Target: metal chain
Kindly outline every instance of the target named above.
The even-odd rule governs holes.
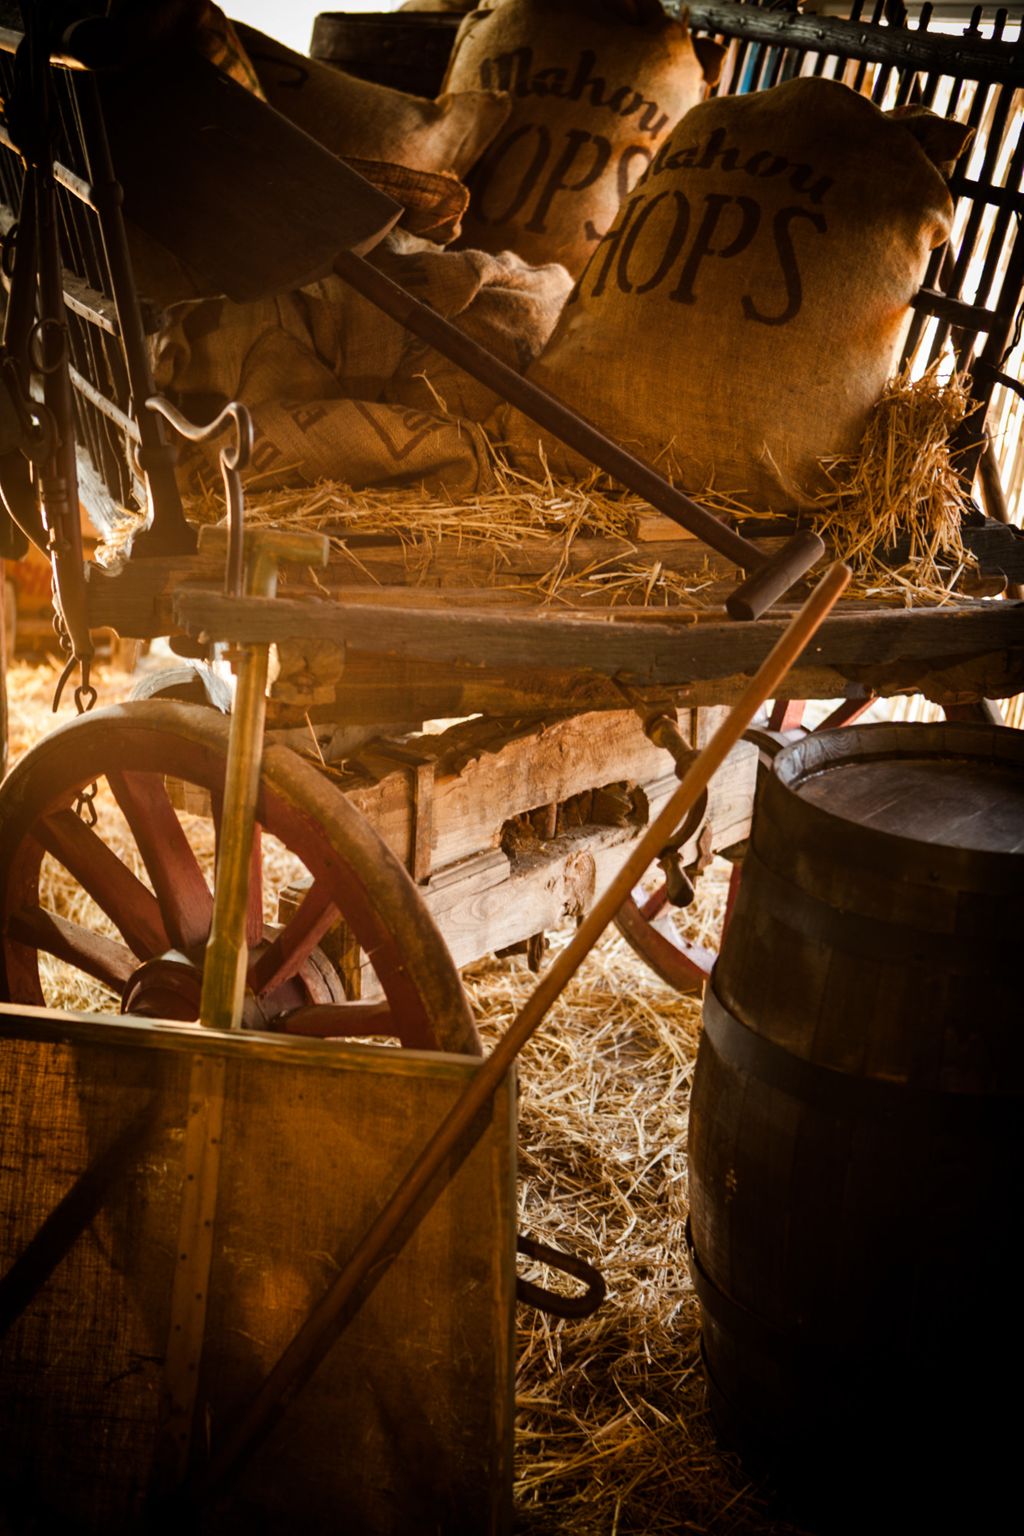
[[[55,581],[51,578],[53,601],[53,627],[58,638],[61,649],[68,659],[57,685],[53,705],[56,713],[65,683],[73,671],[76,661],[73,652],[73,645],[59,604]],[[90,679],[90,658],[85,656],[80,659],[81,679],[74,692],[74,698],[77,714],[81,716],[89,712],[97,702],[98,694]],[[74,813],[89,827],[94,827],[99,821],[95,801],[99,786],[96,780],[81,789],[73,804]]]
[[[98,791],[98,782],[94,781],[82,789],[74,801],[73,808],[75,815],[79,817],[87,827],[96,827],[98,820],[98,814],[95,803],[95,799]]]
[[[90,681],[90,658],[84,657],[81,663],[81,683],[75,688],[74,698],[77,712],[80,717],[89,712],[95,704],[98,696],[97,691]],[[94,827],[99,819],[95,801],[98,790],[98,781],[93,781],[79,792],[73,807],[75,814],[89,827]]]

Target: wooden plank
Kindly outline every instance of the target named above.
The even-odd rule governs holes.
[[[705,585],[709,571],[721,585],[722,599],[734,583],[734,568],[662,517],[649,519],[667,527],[654,541],[644,541],[642,551],[631,540],[578,536],[566,547],[565,537],[531,538],[501,546],[454,539],[430,546],[377,537],[349,536],[349,553],[334,551],[322,585],[314,589],[312,582],[291,571],[282,580],[282,590],[328,591],[333,599],[415,605],[432,601],[465,606],[475,588],[477,604],[537,603],[538,594],[530,586],[562,565],[569,575],[617,562],[656,564]],[[224,559],[207,555],[137,560],[115,575],[100,568],[91,569],[88,596],[91,627],[113,627],[123,636],[145,637],[170,631],[173,595],[187,582],[218,588],[223,583]],[[761,546],[770,553],[781,541],[764,540]]]
[[[674,768],[668,753],[650,743],[635,712],[629,710],[601,713],[589,712],[557,720],[528,722],[517,728],[509,721],[497,736],[493,722],[467,722],[437,737],[416,738],[416,747],[435,752],[430,859],[431,874],[499,845],[504,825],[509,819],[613,783],[628,782],[657,797]],[[389,769],[386,742],[358,755],[363,768],[385,768],[381,777],[370,784],[352,774],[338,777],[339,786],[408,866],[412,855],[413,809],[408,771]],[[745,746],[734,754],[722,779],[722,810],[731,795],[738,800],[751,798],[754,748]]]
[[[224,1123],[225,1060],[220,1056],[198,1053],[192,1058],[183,1139],[183,1174],[181,1205],[175,1248],[168,1334],[164,1364],[164,1405],[161,1427],[155,1451],[156,1477],[169,1494],[187,1475],[206,1323]]]
[[[470,857],[440,870],[420,892],[459,967],[544,931],[557,928],[586,912],[620,866],[632,846],[678,784],[677,776],[670,772],[647,784],[648,811],[643,824],[612,827],[582,826],[509,855],[497,849]],[[745,742],[732,752],[710,785],[708,814],[716,850],[727,847],[749,835],[756,766],[756,749]],[[363,960],[360,975],[360,997],[373,998],[380,994],[371,966]],[[696,834],[681,849],[684,862],[694,861],[698,851]]]
[[[434,783],[432,868],[440,868],[499,844],[503,824],[511,817],[619,780],[641,783],[662,777],[671,764],[667,754],[650,744],[636,715],[630,709],[601,715],[589,713],[550,723],[533,723],[499,744],[475,746],[474,737],[482,733],[473,724],[450,731],[437,741],[439,754]],[[379,827],[378,794],[355,791],[349,797]]]
[[[645,684],[670,684],[754,671],[786,627],[785,618],[766,618],[753,623],[708,622],[682,627],[641,624],[595,624],[582,619],[538,618],[480,612],[438,613],[384,605],[345,607],[283,599],[234,598],[187,590],[179,594],[174,605],[178,619],[189,632],[250,645],[303,637],[345,645],[350,638],[363,649],[378,649],[383,655],[410,656],[470,667],[572,667],[601,672]],[[863,667],[975,655],[1004,648],[1024,653],[1024,603],[950,605],[940,609],[892,610],[834,614],[816,636],[813,660],[830,666]]]
[[[463,668],[404,657],[398,659],[351,651],[345,657],[344,673],[333,703],[304,706],[269,701],[268,715],[275,727],[300,729],[308,734],[307,715],[312,722],[365,727],[379,724],[382,717],[412,722],[468,716],[475,713],[512,717],[545,713],[561,717],[567,706],[581,711],[617,709],[622,695],[612,679],[575,669]],[[1021,653],[999,649],[947,664],[916,661],[890,666],[882,676],[879,668],[833,667],[821,664],[802,665],[789,673],[779,697],[802,699],[832,699],[869,689],[882,698],[917,692],[941,704],[981,698],[1005,698],[1022,690]],[[634,688],[639,697],[650,695],[661,701],[668,692],[675,707],[724,705],[739,697],[750,678],[742,672],[730,676],[694,680],[651,689]]]
[[[0,1227],[0,1271],[7,1267],[86,1167],[150,1097],[159,1108],[144,1147],[128,1155],[107,1203],[0,1343],[0,1475],[47,1528],[104,1531],[132,1527],[141,1515],[153,1453],[185,1168],[181,1136],[192,1060],[198,1055],[224,1077],[224,1132],[205,1338],[197,1395],[200,1430],[192,1449],[201,1459],[236,1417],[418,1150],[479,1069],[475,1059],[253,1035],[242,1040],[192,1027],[0,1007],[0,1157],[6,1170]],[[513,1082],[503,1084],[482,1136],[324,1364],[217,1509],[217,1529],[328,1529],[338,1521],[369,1536],[420,1536],[425,1526],[503,1536],[510,1524],[515,1220]]]

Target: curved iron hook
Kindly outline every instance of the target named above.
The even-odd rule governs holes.
[[[243,403],[231,401],[213,421],[202,427],[190,421],[164,396],[153,396],[146,400],[146,407],[164,418],[180,436],[193,443],[203,443],[215,438],[230,427],[234,428],[234,440],[220,450],[219,457],[227,504],[229,536],[224,595],[243,596],[243,568],[244,500],[240,474],[251,462],[253,443],[253,427],[250,413]]]

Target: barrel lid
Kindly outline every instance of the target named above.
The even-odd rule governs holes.
[[[884,723],[812,734],[780,752],[773,765],[778,778],[805,803],[856,827],[939,847],[1005,854],[1024,854],[1024,733],[992,725]]]

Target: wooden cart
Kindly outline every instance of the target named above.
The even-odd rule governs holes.
[[[395,1035],[403,1045],[472,1053],[479,1048],[456,968],[490,951],[521,947],[539,965],[544,931],[580,915],[674,784],[677,769],[768,651],[786,619],[785,600],[754,622],[734,622],[718,606],[735,584],[735,566],[665,519],[643,518],[628,541],[579,536],[563,556],[571,563],[639,559],[704,580],[707,614],[610,608],[599,615],[493,599],[486,557],[436,550],[409,581],[401,542],[370,538],[311,578],[304,569],[328,557],[320,541],[256,530],[242,539],[241,497],[228,465],[229,530],[212,529],[199,544],[182,513],[170,434],[154,400],[144,334],[160,321],[135,294],[95,72],[81,66],[95,40],[85,32],[79,54],[52,58],[52,137],[36,141],[11,113],[2,134],[8,431],[2,465],[10,558],[27,532],[52,559],[58,619],[81,714],[28,753],[0,790],[0,958],[5,998],[20,1006],[45,1004],[39,961],[53,956],[108,986],[115,1007],[136,1017],[239,1024],[252,1030],[323,1036]],[[844,22],[724,5],[690,7],[695,23],[736,42],[724,90],[765,86],[799,68],[873,82],[875,100],[942,100],[986,140],[979,173],[955,178],[958,244],[933,264],[908,345],[972,368],[979,408],[972,431],[1018,381],[1008,373],[1024,277],[1024,141],[1012,139],[1021,108],[1019,45],[993,40],[943,38],[873,22]],[[916,691],[953,710],[1024,691],[1022,603],[996,594],[1024,576],[1020,538],[1008,528],[990,453],[980,477],[987,510],[969,530],[990,595],[956,596],[944,608],[847,607],[825,625],[810,659],[788,679],[791,697],[837,699],[836,722],[852,718],[875,697]],[[645,906],[623,914],[633,942],[681,985],[708,963],[652,926],[666,901],[713,852],[742,844],[749,822],[757,754],[751,745],[733,754],[702,815],[665,853],[665,880]],[[173,679],[156,696],[96,710],[88,670],[92,633],[103,626],[140,641],[164,636],[200,663],[226,647],[240,674],[234,715],[179,696]],[[210,816],[235,887],[225,902],[243,921],[243,941],[221,953],[215,990],[206,953],[225,883],[210,891],[182,817]],[[112,507],[151,507],[150,524],[116,574],[83,562],[78,495],[107,532]],[[108,921],[72,921],[48,910],[39,893],[44,853],[65,867]],[[264,919],[262,846],[272,839],[293,854],[299,873],[282,895],[275,923]],[[5,100],[40,84],[39,59],[0,32]],[[94,787],[109,787],[147,879],[105,840]],[[554,541],[537,539],[512,556],[523,575],[548,570]],[[324,763],[296,742],[328,724],[338,748]],[[781,526],[762,545],[769,560],[794,534]],[[229,457],[244,458],[244,411],[229,411],[240,436]],[[275,646],[280,670],[265,699],[267,653]],[[276,593],[278,559],[290,563],[286,595]]]
[[[55,256],[77,269],[52,300],[68,318],[69,369],[43,372],[51,416],[76,420],[75,441],[45,473],[45,527],[25,482],[23,523],[53,556],[60,626],[70,653],[88,658],[91,633],[103,626],[137,640],[176,633],[180,648],[208,655],[212,644],[277,646],[282,672],[270,695],[268,723],[283,743],[332,721],[338,757],[318,779],[305,764],[309,815],[293,850],[312,869],[327,809],[340,788],[382,837],[418,888],[400,902],[428,909],[459,964],[510,945],[541,946],[543,931],[585,909],[607,866],[667,792],[676,764],[643,730],[667,713],[689,740],[702,737],[701,710],[725,705],[772,642],[785,606],[755,624],[731,623],[721,610],[736,567],[657,513],[639,520],[634,539],[529,540],[504,557],[511,572],[528,580],[562,557],[571,568],[626,559],[702,577],[707,613],[575,612],[507,600],[492,589],[493,554],[440,545],[410,573],[402,542],[367,538],[305,588],[295,574],[284,599],[224,594],[224,546],[196,549],[174,484],[174,451],[162,419],[137,405],[151,394],[144,332],[159,320],[136,298],[111,183],[114,168],[98,159],[100,108],[92,74],[71,67],[56,70]],[[972,372],[979,409],[968,425],[979,458],[983,418],[1021,388],[1002,363],[1012,350],[1023,275],[1019,46],[970,32],[961,38],[726,6],[691,7],[693,22],[736,42],[721,90],[764,87],[801,69],[842,76],[880,102],[932,101],[970,122],[985,144],[975,173],[956,175],[957,241],[933,262],[907,346],[930,359],[947,349]],[[853,718],[873,696],[915,691],[954,709],[1013,695],[1022,688],[1022,615],[1013,601],[963,596],[936,610],[851,605],[830,622],[813,660],[790,679],[793,696],[842,700],[838,719]],[[168,948],[192,952],[209,925],[208,903],[190,925],[167,911],[117,953],[51,920],[27,897],[39,823],[74,805],[83,788],[126,759],[135,705],[71,726],[68,739],[21,768],[6,793],[17,797],[21,842],[5,856],[3,910],[18,910],[16,944],[7,921],[8,983],[14,998],[41,1003],[32,951],[54,951],[104,980],[136,1010],[167,1009],[166,985],[187,994],[178,1011],[194,1008],[197,976],[162,970],[157,1003],[147,1003],[134,973]],[[295,890],[269,959],[260,961],[259,919],[252,917],[250,968],[262,1023],[302,1004],[334,1008],[374,993],[355,923],[326,943],[322,876],[313,901]],[[753,783],[753,750],[737,757],[674,863],[689,867],[745,837]],[[990,594],[1024,574],[1023,540],[997,521],[1006,514],[989,448],[979,474],[989,515],[967,530]],[[118,574],[82,569],[75,479],[103,532],[123,505],[152,505],[153,521]],[[138,895],[100,852],[101,830],[75,821],[75,848],[49,831],[47,841],[119,924]],[[183,839],[148,836],[145,856],[160,906],[187,907],[198,883]],[[8,351],[41,352],[59,320],[34,323],[18,312],[16,291],[8,311]],[[11,237],[22,171],[6,155],[7,259],[28,260],[26,234]],[[172,826],[172,804],[151,789],[125,812],[135,826]],[[185,730],[180,708],[149,702],[159,757]],[[180,779],[201,778],[207,745],[181,752]],[[484,717],[441,734],[418,735],[421,721]],[[655,958],[662,941],[633,915],[632,936]],[[84,778],[75,740],[99,742]],[[681,985],[694,977],[686,951],[670,975]],[[330,897],[343,913],[352,896],[333,883]],[[385,722],[402,722],[402,731],[369,743]],[[401,1026],[409,1041],[425,1039],[423,1022]],[[379,983],[389,993],[385,952],[377,949]],[[776,551],[793,530],[782,528],[761,549]],[[445,1044],[469,1039],[464,1022]],[[318,229],[321,246],[343,232]],[[342,1027],[325,1014],[318,1029]],[[347,874],[354,893],[366,877]]]

